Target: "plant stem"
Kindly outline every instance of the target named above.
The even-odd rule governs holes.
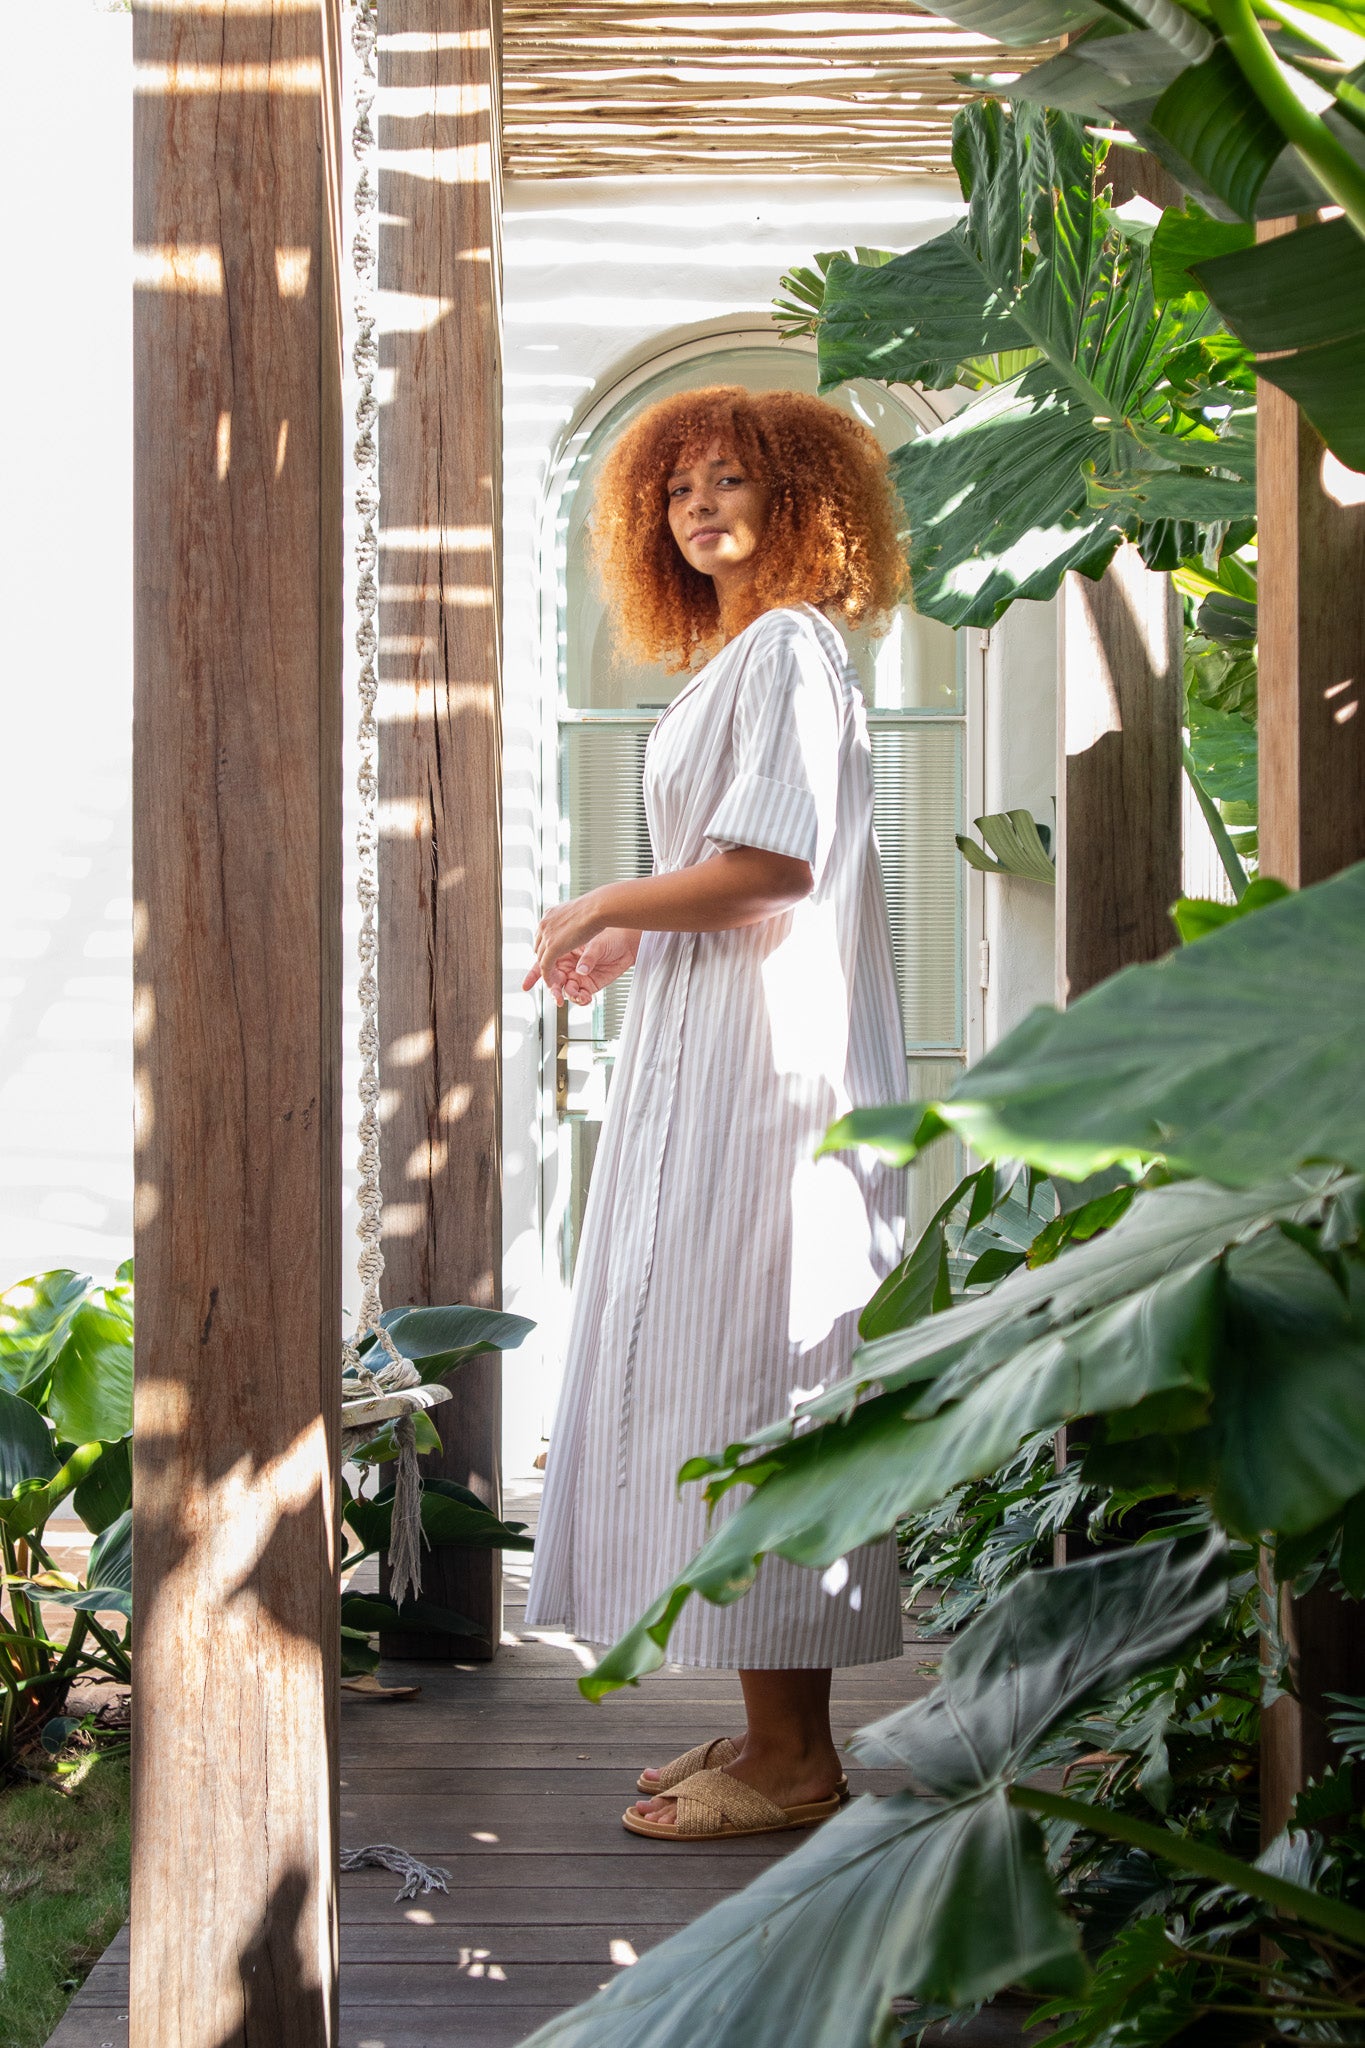
[[[1216,803],[1202,786],[1189,745],[1181,744],[1184,769],[1211,835],[1220,860],[1234,893],[1235,899],[1240,902],[1248,886],[1248,877]]]
[[[1038,1815],[1057,1819],[1142,1849],[1164,1862],[1207,1878],[1315,1926],[1321,1926],[1365,1948],[1365,1914],[1350,1906],[1262,1870],[1192,1838],[1083,1801],[1065,1798],[1029,1785],[1014,1785],[1008,1794],[1012,1805]]]
[[[1250,0],[1210,0],[1211,11],[1228,47],[1252,92],[1319,180],[1331,200],[1340,205],[1358,234],[1365,238],[1365,171],[1324,124],[1299,98],[1255,16]]]

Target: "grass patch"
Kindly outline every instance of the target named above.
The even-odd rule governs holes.
[[[127,1754],[108,1756],[93,1748],[61,1768],[52,1785],[22,1784],[0,1793],[0,1919],[3,1923],[4,1973],[0,1977],[0,2048],[42,2048],[95,1961],[128,1916],[130,1846],[129,1777]]]

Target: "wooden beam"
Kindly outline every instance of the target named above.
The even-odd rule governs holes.
[[[380,772],[385,821],[380,850],[380,967],[388,1304],[499,1303],[501,1274],[501,747],[499,655],[501,416],[497,0],[380,0],[380,285],[408,297],[416,315],[383,336],[381,359],[393,382],[380,424]],[[428,1466],[500,1505],[501,1359],[493,1354],[457,1372],[452,1402],[436,1414],[445,1449]],[[501,1632],[501,1571],[497,1553],[445,1550],[424,1558],[424,1594],[478,1623],[492,1657]],[[469,1658],[468,1641],[404,1636],[384,1641],[389,1655]]]
[[[1365,857],[1365,502],[1365,481],[1329,457],[1318,435],[1288,396],[1262,380],[1258,388],[1259,499],[1259,600],[1260,870],[1300,888]]]
[[[1365,558],[1365,480],[1334,461],[1290,397],[1263,381],[1258,385],[1258,677],[1260,871],[1301,888],[1365,858]],[[1262,1720],[1261,1797],[1263,1835],[1268,1841],[1285,1826],[1294,1795],[1340,1757],[1328,1734],[1329,1694],[1365,1692],[1365,1632],[1355,1605],[1321,1584],[1302,1600],[1281,1594],[1281,1632],[1289,1648],[1293,1692],[1277,1700]],[[1292,222],[1263,224],[1262,234],[1286,230]]]
[[[1059,728],[1057,958],[1059,1001],[1072,1000],[1122,967],[1164,956],[1176,941],[1168,911],[1180,893],[1182,645],[1179,601],[1170,577],[1147,570],[1136,550],[1125,544],[1100,582],[1069,574],[1058,599],[1061,680]]]
[[[337,265],[337,0],[157,1],[136,7],[136,431],[135,888],[137,1093],[135,1555],[138,1673],[135,1687],[130,2039],[134,2048],[319,2048],[336,2041],[337,1629],[335,1498],[340,1342],[339,1122],[341,415]]]

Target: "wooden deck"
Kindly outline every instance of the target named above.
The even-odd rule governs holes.
[[[528,1637],[521,1622],[528,1559],[509,1556],[505,1645],[493,1666],[392,1667],[392,1677],[421,1679],[422,1696],[410,1703],[377,1704],[345,1699],[342,1715],[342,1841],[347,1846],[391,1841],[450,1872],[450,1892],[396,1904],[397,1879],[382,1871],[342,1877],[341,2048],[513,2048],[549,2017],[583,1999],[642,1952],[731,1892],[804,1837],[669,1847],[631,1836],[619,1825],[640,1768],[741,1723],[738,1682],[730,1673],[666,1672],[595,1707],[580,1696],[575,1679],[591,1655],[577,1645]],[[94,1968],[48,2048],[127,2048],[126,1929]],[[939,1650],[918,1638],[900,1662],[847,1671],[836,1678],[836,1738],[928,1689],[917,1668]],[[853,1789],[880,1789],[891,1781],[852,1769]],[[529,1515],[524,1499],[507,1512]]]

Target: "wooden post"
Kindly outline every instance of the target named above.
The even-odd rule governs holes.
[[[380,974],[383,1051],[386,1302],[499,1304],[501,1270],[501,855],[499,642],[501,422],[497,0],[380,0],[380,285],[407,300],[382,342],[382,362],[393,382],[380,422],[380,717],[381,721]],[[445,1449],[429,1466],[500,1507],[501,1359],[494,1353],[455,1374],[453,1401],[436,1413]],[[477,1622],[491,1658],[501,1635],[501,1566],[497,1553],[448,1550],[424,1558],[424,1595]],[[481,1654],[465,1638],[386,1638],[387,1654],[428,1659]]]
[[[1147,570],[1136,550],[1125,544],[1100,582],[1069,574],[1059,597],[1060,706],[1059,731],[1057,959],[1059,1001],[1072,1000],[1123,966],[1162,957],[1176,942],[1168,911],[1180,893],[1182,648],[1179,600],[1170,577]]]
[[[1301,888],[1365,857],[1365,549],[1365,479],[1335,462],[1291,398],[1263,380],[1258,387],[1259,647],[1260,872]],[[1296,1693],[1280,1698],[1262,1717],[1261,1821],[1267,1841],[1284,1827],[1294,1795],[1338,1759],[1327,1724],[1332,1692],[1365,1692],[1365,1632],[1359,1608],[1320,1585],[1300,1601],[1281,1593],[1281,1623]],[[1263,226],[1263,234],[1293,226],[1279,222]]]
[[[130,2037],[133,2048],[322,2048],[336,2040],[337,1630],[335,1495],[341,1329],[338,1079],[340,1048],[341,392],[337,257],[337,0],[150,0],[136,7],[136,603],[134,829],[138,1126],[134,1771]]]

